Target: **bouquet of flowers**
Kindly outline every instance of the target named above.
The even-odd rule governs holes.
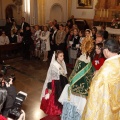
[[[112,29],[113,28],[119,29],[120,27],[120,13],[116,13],[115,12],[114,17],[111,22],[112,22],[111,25]]]

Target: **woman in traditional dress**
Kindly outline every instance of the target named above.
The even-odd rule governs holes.
[[[89,88],[94,71],[94,67],[93,69],[92,64],[89,55],[92,50],[93,46],[93,41],[91,37],[87,38],[87,36],[83,41],[81,46],[82,54],[77,60],[73,71],[72,72],[69,78],[69,84],[66,85],[59,99],[59,103],[60,101],[63,105],[63,109],[62,113],[61,120],[80,120],[80,118],[84,109],[84,107],[86,103],[86,96],[87,98]]]
[[[107,58],[102,66],[97,72],[93,78],[91,84],[88,96],[86,105],[82,116],[81,120],[120,120],[120,55],[118,55],[120,48],[120,47],[117,41],[115,40],[109,39],[104,42],[103,55]]]
[[[67,73],[66,66],[64,60],[64,55],[62,51],[58,50],[53,54],[52,60],[50,66],[48,70],[47,76],[43,87],[41,98],[42,102],[41,100],[41,105],[40,107],[46,114],[51,115],[61,115],[62,111],[62,104],[58,102],[58,98],[59,98],[62,91],[64,87],[68,82],[66,77]]]

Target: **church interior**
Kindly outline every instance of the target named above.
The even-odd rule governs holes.
[[[39,26],[39,28],[44,29],[45,26],[48,26],[48,30],[51,27],[50,24],[54,20],[56,20],[57,24],[65,28],[72,18],[73,16],[74,22],[73,24],[77,25],[79,30],[93,29],[94,26],[97,30],[101,30],[101,27],[104,26],[103,28],[108,32],[108,38],[114,38],[120,42],[120,1],[118,0],[0,0],[0,35],[2,35],[4,30],[9,36],[9,32],[11,32],[11,27],[9,30],[9,24],[7,27],[7,20],[10,22],[14,22],[17,26],[17,31],[22,28],[22,17],[27,24],[27,25],[32,31],[35,27]],[[0,42],[0,65],[2,70],[4,65],[8,66],[6,72],[6,76],[10,76],[11,74],[15,74],[16,79],[13,83],[17,91],[17,92],[22,91],[27,93],[27,97],[23,103],[22,108],[25,113],[25,119],[21,120],[60,120],[60,116],[58,115],[53,116],[45,114],[40,108],[40,98],[43,87],[46,77],[48,69],[50,65],[51,57],[52,57],[50,52],[50,57],[46,58],[47,53],[49,57],[49,52],[44,53],[44,52],[39,55],[34,57],[33,49],[36,49],[32,45],[30,46],[31,52],[27,51],[26,49],[28,46],[21,42],[17,40],[19,43],[15,43],[11,40],[9,44]],[[67,63],[67,59],[66,61],[68,76],[70,75],[74,67]],[[23,37],[25,33],[27,38],[31,37],[23,31]],[[40,50],[36,48],[38,53]],[[65,52],[64,58],[67,56]],[[52,46],[54,44],[48,43]],[[32,57],[27,54],[33,55]]]

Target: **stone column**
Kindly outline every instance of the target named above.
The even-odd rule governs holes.
[[[45,0],[37,0],[38,6],[38,24],[40,25],[44,25],[45,23]]]
[[[3,19],[2,12],[2,0],[0,0],[0,19]]]
[[[68,20],[71,16],[71,12],[72,4],[72,0],[67,0],[67,4],[68,12]]]

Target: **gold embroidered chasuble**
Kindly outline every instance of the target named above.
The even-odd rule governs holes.
[[[118,56],[115,56],[106,60],[103,65],[100,69],[95,75],[92,80],[91,86],[90,87],[90,91],[89,91],[86,105],[81,119],[79,120],[120,120],[120,55],[116,55]]]

